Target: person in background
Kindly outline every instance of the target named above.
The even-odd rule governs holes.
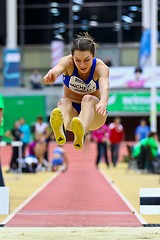
[[[36,69],[32,72],[34,73],[30,76],[30,81],[32,89],[42,89],[42,76],[39,72],[38,69]]]
[[[150,128],[147,124],[147,123],[145,119],[141,119],[140,122],[140,124],[136,127],[135,132],[135,140],[136,142],[140,141],[145,138],[148,137],[148,136],[150,132]]]
[[[145,170],[147,170],[147,172],[153,172],[153,162],[158,154],[158,136],[156,132],[150,132],[147,137],[146,137],[141,140],[134,146],[133,151],[133,158],[137,159],[137,161],[138,169]]]
[[[97,145],[97,151],[96,164],[98,167],[98,163],[99,164],[102,157],[106,158],[105,159],[106,165],[109,167],[108,155],[107,150],[107,144],[109,140],[110,130],[109,128],[105,123],[102,127],[96,130],[92,131],[92,137],[93,141],[95,141]]]
[[[36,134],[41,134],[45,135],[47,132],[48,124],[45,122],[44,121],[42,116],[38,116],[36,120],[34,132]]]
[[[130,88],[136,88],[136,89],[140,88],[144,88],[145,83],[148,79],[143,76],[142,73],[143,72],[141,67],[136,67],[134,74],[135,73],[134,79],[128,80],[127,83],[127,87]]]
[[[121,123],[121,118],[117,117],[116,117],[113,122],[109,124],[110,133],[109,138],[110,142],[111,156],[112,163],[114,167],[116,167],[119,157],[119,150],[120,144],[124,138],[124,129]]]
[[[19,128],[20,126],[19,121],[15,121],[14,124],[13,128],[12,129],[5,132],[5,136],[13,141],[22,141],[21,139],[23,138],[23,134],[21,130]],[[11,158],[10,165],[10,169],[6,171],[8,172],[13,171],[13,172],[17,171],[18,167],[19,150],[19,147],[17,146],[13,146],[12,156]]]
[[[49,143],[51,135],[51,131],[49,126],[47,122],[44,121],[42,116],[38,116],[35,124],[34,132],[35,136],[40,135],[42,135],[45,140],[46,144],[46,147],[45,158],[48,162],[48,151]]]
[[[33,141],[29,144],[28,151],[28,156],[26,157],[33,158],[34,160],[38,159],[38,162],[36,170],[37,172],[47,170],[47,172],[50,168],[50,165],[48,161],[45,159],[46,145],[46,141],[44,135],[40,133],[38,133],[34,135],[34,137]]]
[[[21,139],[23,143],[22,150],[22,158],[25,158],[26,156],[26,150],[30,141],[30,133],[31,135],[30,127],[29,125],[25,123],[25,119],[24,118],[20,118],[19,121],[19,126],[20,124],[19,128],[23,134],[22,139]]]
[[[68,157],[66,152],[63,146],[61,145],[57,145],[57,147],[53,150],[53,154],[51,163],[52,167],[52,171],[56,171],[60,168],[58,167],[61,167],[61,169],[63,172],[67,170],[68,166]]]
[[[2,137],[4,134],[3,124],[4,124],[3,114],[4,110],[4,105],[2,96],[0,94],[0,143],[1,145],[2,138]],[[2,172],[1,163],[1,150],[0,153],[0,187],[6,186],[5,185]],[[1,149],[1,146],[0,147]]]

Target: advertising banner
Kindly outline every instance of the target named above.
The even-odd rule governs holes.
[[[109,112],[129,112],[142,113],[146,113],[150,112],[150,109],[151,97],[149,92],[138,92],[134,91],[136,92],[132,92],[110,93],[108,108]],[[160,112],[160,90],[157,94],[157,96],[155,104],[157,104],[157,112]]]
[[[4,49],[3,52],[3,84],[4,86],[13,87],[19,86],[20,82],[20,50],[18,49]]]
[[[110,88],[120,89],[144,89],[148,88],[147,89],[151,88],[152,80],[152,68],[148,66],[142,69],[130,66],[126,66],[124,67],[110,67],[109,82],[110,80]],[[156,71],[155,86],[158,88],[160,88],[160,66],[157,66]]]

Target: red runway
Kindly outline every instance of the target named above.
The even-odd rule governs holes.
[[[102,175],[97,169],[94,164],[95,160],[96,149],[94,143],[88,146],[85,146],[83,150],[77,150],[73,148],[72,143],[67,143],[65,147],[69,155],[70,163],[68,171],[64,173],[61,173],[54,179],[43,189],[22,208],[7,223],[6,226],[11,227],[54,227],[59,226],[63,227],[76,226],[80,227],[90,226],[99,227],[108,226],[118,226],[135,227],[142,226],[142,224],[136,216],[112,187],[111,185]]]

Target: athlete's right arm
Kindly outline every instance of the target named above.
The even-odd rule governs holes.
[[[66,71],[68,66],[68,56],[65,56],[64,58],[63,56],[56,66],[49,70],[47,74],[44,77],[44,84],[48,84],[53,83],[56,81],[56,78]]]

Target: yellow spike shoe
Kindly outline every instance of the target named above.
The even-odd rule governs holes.
[[[63,129],[63,124],[64,120],[62,111],[60,110],[62,109],[56,108],[51,112],[50,119],[50,124],[54,133],[55,137],[57,143],[61,145],[65,144],[66,140],[66,139]]]
[[[77,149],[81,149],[83,147],[84,135],[84,131],[83,126],[81,121],[78,117],[74,117],[71,122],[71,129],[74,134],[74,147]]]

